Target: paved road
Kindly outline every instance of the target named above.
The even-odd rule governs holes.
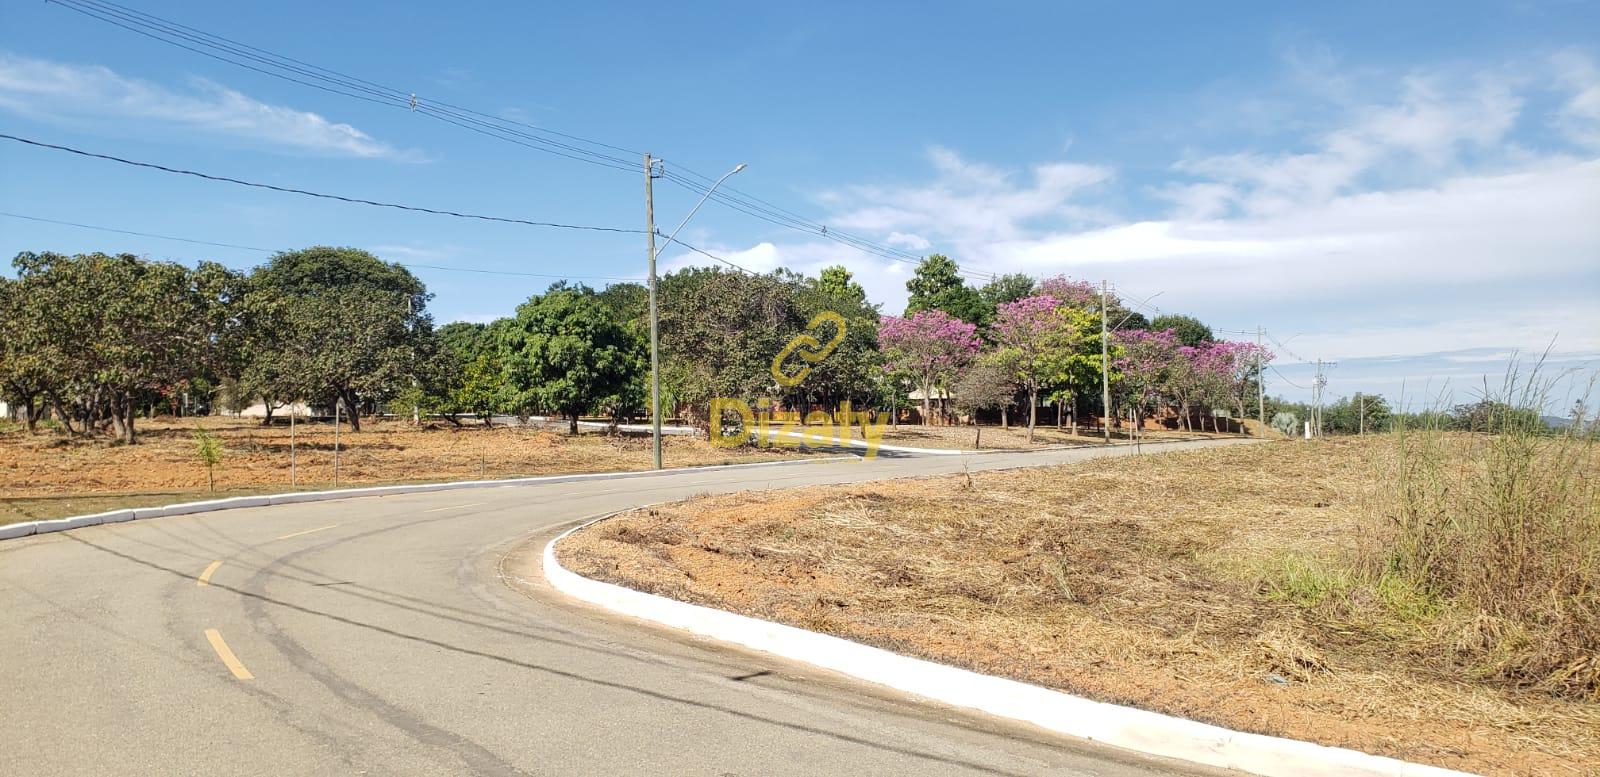
[[[1194,774],[1191,770],[900,695],[774,658],[685,637],[568,602],[544,586],[536,565],[543,542],[576,520],[622,507],[681,498],[695,493],[769,488],[1071,461],[1107,451],[1069,450],[1042,453],[836,461],[666,474],[649,478],[469,490],[261,508],[123,523],[0,543],[0,775],[619,774],[726,775],[809,774]]]

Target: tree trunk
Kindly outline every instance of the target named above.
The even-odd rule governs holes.
[[[107,398],[109,409],[108,417],[113,437],[118,440],[123,440],[125,436],[124,428],[125,422],[125,415],[123,411],[121,391],[113,391]]]
[[[262,426],[271,426],[274,409],[274,402],[271,397],[263,396],[263,402],[265,410]],[[292,404],[289,411],[293,412]]]
[[[574,436],[578,435],[579,431],[578,422],[579,424],[579,412],[575,411],[569,413],[569,434]]]
[[[1001,404],[1002,425],[1003,429],[1009,430],[1009,403]]]
[[[930,380],[923,383],[922,390],[924,395],[922,403],[922,417],[921,421],[923,425],[931,425],[931,394],[932,384]]]
[[[1056,419],[1056,427],[1059,432],[1063,427],[1063,409],[1064,403],[1062,399],[1058,397],[1056,401],[1057,418]]]
[[[1037,399],[1037,389],[1031,387],[1028,392],[1029,399],[1028,430],[1027,440],[1030,445],[1034,440],[1034,432],[1036,423]]]
[[[975,429],[976,429],[974,450],[981,450],[981,423],[977,422],[975,416]]]
[[[338,393],[338,401],[343,403],[351,431],[357,433],[361,431],[360,426],[359,413],[356,408],[356,397],[353,389],[341,389]]]
[[[135,408],[133,398],[130,393],[123,403],[123,408],[125,415],[125,420],[123,425],[124,431],[124,442],[128,445],[132,445],[136,443],[135,430]]]

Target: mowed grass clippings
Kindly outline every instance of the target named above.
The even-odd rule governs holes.
[[[572,536],[559,548],[563,562],[578,572],[651,592],[836,635],[941,662],[1220,725],[1489,774],[1592,774],[1600,760],[1600,707],[1591,702],[1490,682],[1463,670],[1430,646],[1425,618],[1367,617],[1362,607],[1328,606],[1335,596],[1358,603],[1364,595],[1352,571],[1382,537],[1370,519],[1382,473],[1381,439],[1269,444],[1096,461],[1059,467],[703,498],[619,516]]]
[[[138,421],[139,444],[127,447],[102,438],[68,438],[43,429],[31,436],[18,425],[0,430],[0,524],[187,501],[290,490],[290,431],[286,424],[267,427],[248,419],[206,417]],[[478,479],[648,469],[652,464],[649,437],[608,435],[598,430],[573,437],[558,431],[509,427],[452,426],[438,421],[419,427],[405,421],[365,421],[359,434],[345,426],[339,433],[339,487],[428,481]],[[334,488],[334,431],[331,424],[300,424],[295,428],[295,480],[301,490]],[[701,439],[672,436],[664,438],[664,463],[670,467],[770,461],[806,455],[803,449],[718,448]],[[198,426],[219,440],[222,455],[215,471],[216,492],[207,490],[207,467],[196,453],[194,431]]]

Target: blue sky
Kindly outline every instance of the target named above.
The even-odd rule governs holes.
[[[1553,350],[1552,370],[1600,362],[1600,4],[1588,3],[1086,4],[1050,3],[649,4],[215,3],[126,0],[138,10],[419,95],[616,145],[713,176],[746,161],[733,185],[812,220],[915,252],[943,251],[974,270],[1101,278],[1165,311],[1193,313],[1223,330],[1264,328],[1285,346],[1272,392],[1302,398],[1311,370],[1295,358],[1337,360],[1328,392],[1376,391],[1413,400],[1454,389],[1458,400],[1503,368],[1507,353]],[[642,173],[592,166],[494,140],[407,111],[320,92],[167,46],[47,2],[0,0],[0,126],[3,132],[146,161],[333,193],[543,221],[642,227]],[[322,243],[365,247],[392,261],[586,277],[593,286],[643,273],[643,236],[538,229],[378,210],[192,180],[5,143],[0,145],[0,212],[271,249]],[[683,233],[686,240],[751,268],[849,266],[888,313],[900,312],[909,267],[710,203]],[[248,267],[267,255],[0,217],[0,250],[119,251]],[[440,321],[504,316],[547,280],[421,269]],[[689,192],[657,182],[657,221],[669,229],[694,204]],[[671,247],[662,254],[669,267],[709,261]]]

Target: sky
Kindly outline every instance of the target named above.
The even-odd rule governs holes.
[[[1373,391],[1412,407],[1466,400],[1501,379],[1512,357],[1562,379],[1549,406],[1559,412],[1584,390],[1600,359],[1600,4],[1587,2],[1291,3],[425,3],[223,3],[120,0],[125,7],[414,95],[572,136],[561,142],[626,161],[594,165],[466,130],[402,105],[376,104],[291,83],[142,36],[71,9],[104,0],[0,0],[0,132],[104,154],[286,187],[513,219],[643,229],[643,151],[663,159],[669,175],[717,175],[747,162],[729,185],[811,222],[911,254],[946,253],[975,274],[1021,272],[1107,281],[1147,310],[1194,314],[1231,339],[1253,339],[1258,326],[1278,355],[1268,392],[1306,399],[1317,359],[1326,360],[1329,397]],[[120,252],[249,268],[279,250],[322,244],[355,246],[410,265],[432,292],[435,320],[491,321],[562,276],[597,286],[644,276],[644,234],[560,229],[389,210],[222,184],[0,141],[0,251]],[[887,315],[901,313],[912,266],[710,202],[683,229],[682,240],[753,271],[847,266]],[[657,226],[670,232],[699,196],[664,178],[654,183]],[[227,244],[214,247],[17,218],[21,216]],[[713,261],[673,244],[660,252],[664,270]]]

